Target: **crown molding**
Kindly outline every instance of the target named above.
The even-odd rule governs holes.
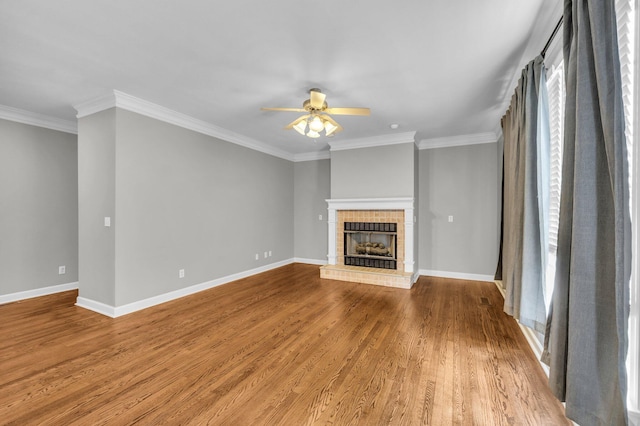
[[[65,120],[23,110],[3,105],[0,105],[0,119],[11,121],[34,126],[73,134],[77,134],[77,123]]]
[[[503,132],[501,124],[499,121],[494,130],[494,134],[496,135],[496,141],[503,137]]]
[[[344,140],[329,141],[330,151],[335,151],[355,149],[372,147],[392,145],[408,143],[415,143],[415,137],[416,131],[392,134],[363,138]]]
[[[294,155],[293,162],[317,161],[315,160],[331,159],[329,151],[320,151],[318,152],[312,152],[297,154]]]
[[[119,91],[115,90],[111,93],[73,106],[78,112],[77,118],[81,118],[110,108],[116,107],[143,115],[161,121],[232,143],[290,161],[294,161],[294,155],[285,151],[270,146],[259,141],[195,118]]]
[[[429,139],[424,139],[419,142],[418,146],[420,150],[437,148],[461,146],[470,145],[492,143],[496,143],[498,138],[494,132],[485,132],[487,133],[482,133],[466,135],[462,135]]]
[[[76,117],[78,119],[103,111],[112,108],[116,106],[116,100],[115,91],[89,100],[72,106],[78,111]]]

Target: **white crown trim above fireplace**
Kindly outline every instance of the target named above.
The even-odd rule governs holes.
[[[405,255],[404,264],[404,272],[410,273],[414,273],[414,198],[406,197],[408,198],[373,198],[351,199],[327,199],[328,207],[328,246],[329,250],[328,257],[328,265],[336,265],[337,255],[337,212],[341,210],[404,210],[404,218],[405,232],[404,241],[405,245],[404,250]]]
[[[336,210],[403,210],[409,208],[413,210],[414,199],[408,197],[406,198],[372,198],[350,199],[329,199],[325,200],[329,206],[329,210],[333,209]]]

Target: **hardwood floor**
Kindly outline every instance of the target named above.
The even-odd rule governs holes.
[[[76,291],[0,305],[0,423],[20,425],[181,424],[247,425],[262,424],[467,425],[569,425],[562,408],[547,389],[546,378],[513,319],[502,313],[502,298],[493,283],[452,280],[422,277],[411,291],[320,279],[317,266],[294,264],[115,319],[111,319],[75,306]]]

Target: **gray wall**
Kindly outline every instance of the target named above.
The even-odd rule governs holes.
[[[331,198],[336,199],[363,198],[414,197],[414,143],[407,143],[394,145],[335,151],[331,152]]]
[[[330,198],[331,160],[327,160],[299,162],[294,164],[294,256],[297,258],[317,260],[326,262],[328,250],[327,205],[325,200]],[[322,215],[322,220],[319,220],[319,215]]]
[[[103,228],[100,217],[93,232],[98,233],[111,229],[115,234],[115,293],[113,305],[119,306],[280,261],[293,258],[293,192],[294,168],[291,162],[124,110],[115,109],[115,161],[111,161],[110,152],[104,153],[104,164],[96,168],[94,175],[109,174],[109,168],[115,164],[115,210],[112,228]],[[96,195],[84,193],[87,204],[91,204]],[[108,206],[103,206],[98,216],[107,216]],[[81,273],[80,289],[83,294],[86,284]],[[179,279],[178,270],[185,269],[185,278]],[[264,258],[264,251],[272,251],[272,257]]]
[[[116,110],[112,108],[78,120],[78,186],[79,210],[79,296],[112,306],[115,304],[115,228],[118,224],[115,215],[115,165],[116,137],[115,128]],[[104,217],[111,217],[112,227],[104,227]]]
[[[79,136],[0,120],[0,294],[7,294],[80,280],[80,295],[115,307],[294,257],[325,261],[327,250],[326,198],[415,196],[418,232],[418,269],[492,275],[495,269],[499,228],[499,143],[415,151],[414,143],[334,152],[331,160],[293,163],[120,109],[111,109],[79,120]],[[383,175],[382,179],[360,179],[363,174]],[[112,217],[112,228],[103,227],[104,216]],[[67,274],[58,276],[58,265],[66,265]],[[343,184],[337,185],[331,174],[341,176]],[[185,269],[186,277],[178,279],[178,269]],[[447,223],[447,215],[454,215],[454,223]],[[264,259],[264,252],[272,251],[272,257]],[[395,179],[383,179],[393,171]]]
[[[76,135],[13,122],[0,119],[0,294],[4,295],[78,281],[78,225],[77,160],[77,139]],[[66,266],[66,274],[58,275],[58,266]]]
[[[497,143],[424,150],[420,151],[420,163],[419,176],[420,194],[419,207],[420,269],[461,273],[488,275],[494,275],[497,259],[498,247],[497,243],[498,225],[496,218],[499,214],[497,201],[498,189],[496,177],[497,169]],[[448,215],[454,216],[454,222],[448,223]]]

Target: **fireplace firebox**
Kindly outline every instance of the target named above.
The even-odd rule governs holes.
[[[376,268],[389,269],[397,269],[397,223],[344,222],[344,264],[347,265]]]

